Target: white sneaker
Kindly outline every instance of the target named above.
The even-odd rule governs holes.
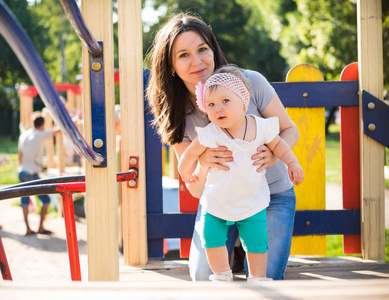
[[[264,277],[258,277],[250,275],[249,276],[247,279],[247,283],[254,284],[255,284],[262,281],[273,281],[273,279],[271,278],[267,278],[266,276]]]
[[[221,282],[223,281],[228,282],[232,282],[233,280],[233,275],[231,270],[229,271],[227,271],[210,275],[208,279],[214,282]]]

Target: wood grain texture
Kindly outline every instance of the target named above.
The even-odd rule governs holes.
[[[113,39],[112,12],[112,0],[91,1],[93,0],[82,1],[82,13],[86,24],[97,41],[104,41],[104,70],[105,92],[107,164],[107,168],[94,168],[91,164],[86,164],[86,186],[88,246],[88,277],[90,281],[117,281],[119,277],[117,236],[118,220],[118,215],[116,189],[116,166],[115,133],[114,90]],[[83,88],[84,110],[84,135],[87,142],[92,146],[91,106],[89,64],[89,57],[87,49],[83,46]]]
[[[132,1],[118,0],[119,61],[120,83],[121,127],[121,170],[129,170],[129,156],[139,156],[138,188],[130,188],[125,184],[121,185],[122,198],[123,232],[123,246],[125,265],[135,265],[144,264],[148,262],[147,239],[146,212],[145,150],[144,129],[144,116],[142,43],[141,8],[141,0],[136,0]]]
[[[385,255],[384,192],[384,146],[363,134],[362,93],[360,93],[360,114],[359,112],[360,124],[361,178],[361,226],[362,248],[362,257],[368,259],[384,259]],[[382,36],[382,13],[381,0],[359,0],[357,7],[358,49],[359,77],[360,90],[365,90],[379,99],[383,100],[383,59]]]

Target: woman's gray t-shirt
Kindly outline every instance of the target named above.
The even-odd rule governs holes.
[[[263,117],[260,112],[266,109],[267,106],[273,98],[275,91],[263,75],[258,72],[249,70],[241,70],[244,76],[248,79],[251,92],[251,96],[247,114],[253,114],[259,117]],[[281,160],[278,163],[266,169],[266,178],[269,185],[271,195],[272,194],[280,193],[290,189],[293,185],[289,178],[286,165]],[[207,116],[201,113],[190,104],[187,110],[187,114],[185,119],[186,125],[183,142],[191,142],[198,136],[194,127],[204,127],[210,122]]]

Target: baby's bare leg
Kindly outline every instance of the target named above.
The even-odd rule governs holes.
[[[228,253],[226,245],[221,247],[211,248],[207,248],[206,250],[208,262],[211,269],[214,274],[215,274],[231,270],[230,267],[228,260]]]
[[[266,276],[267,262],[267,253],[253,253],[247,252],[247,258],[249,269],[249,274],[256,277],[264,277]]]

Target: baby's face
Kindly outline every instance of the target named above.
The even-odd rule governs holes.
[[[220,127],[229,129],[230,128],[235,128],[241,125],[244,120],[245,112],[244,106],[242,100],[234,93],[229,89],[222,86],[218,86],[212,89],[208,89],[205,94],[206,104],[206,112],[211,122]]]

